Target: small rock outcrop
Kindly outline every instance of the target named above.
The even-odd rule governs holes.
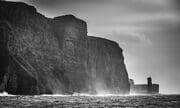
[[[22,94],[26,95],[43,94],[61,94],[84,93],[98,93],[103,92],[123,94],[129,93],[129,87],[128,76],[124,62],[124,58],[122,54],[122,50],[117,43],[104,39],[95,37],[87,36],[87,23],[79,19],[72,15],[68,15],[52,18],[54,19],[47,18],[36,11],[35,7],[19,2],[10,2],[0,1],[0,71],[0,92],[6,91],[11,94]]]

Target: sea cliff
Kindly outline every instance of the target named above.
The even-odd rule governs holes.
[[[18,2],[8,2],[0,1],[0,71],[0,92],[6,91],[11,94],[35,95],[42,94],[61,94],[84,93],[89,93],[93,94],[100,93],[123,94],[128,94],[130,86],[128,80],[128,74],[124,62],[124,58],[122,52],[122,50],[117,43],[106,39],[89,36],[87,36],[87,26],[86,22],[71,15],[60,16],[52,19],[48,18],[37,12],[35,8],[24,3]]]

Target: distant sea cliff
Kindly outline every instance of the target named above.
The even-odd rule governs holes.
[[[124,58],[122,52],[122,50],[117,43],[106,39],[91,36],[87,36],[87,26],[86,22],[71,15],[60,16],[52,19],[48,18],[37,12],[35,8],[24,3],[18,2],[10,2],[0,1],[0,92],[6,91],[11,94],[33,95],[46,94],[61,94],[84,93],[95,94],[100,93],[123,94],[129,94],[130,88],[128,74],[124,62]]]

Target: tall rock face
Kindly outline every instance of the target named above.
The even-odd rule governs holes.
[[[85,22],[71,15],[65,15],[67,16],[55,17],[53,20],[53,25],[54,35],[57,39],[59,44],[59,49],[61,50],[62,54],[60,58],[62,58],[61,61],[62,62],[60,65],[63,70],[64,70],[63,74],[68,78],[68,86],[69,90],[73,92],[87,92],[88,90],[88,84],[87,86],[88,80],[88,75],[86,70],[87,66],[86,58],[87,58],[86,48],[87,46],[87,26]],[[67,84],[64,85],[66,88]]]
[[[129,91],[128,75],[126,69],[124,62],[124,58],[122,54],[122,50],[117,43],[106,39],[95,37],[93,37],[89,36],[88,39],[88,72],[90,72],[91,76],[91,81],[92,85],[91,87],[98,93],[104,93],[123,94],[127,94]]]
[[[54,19],[47,18],[37,12],[35,8],[24,3],[10,2],[6,2],[0,1],[0,71],[0,92],[5,91],[11,94],[25,94],[29,95],[40,94],[69,94],[77,92],[80,93],[97,93],[103,90],[107,91],[110,93],[119,93],[123,94],[129,92],[129,88],[128,77],[126,69],[123,61],[124,59],[122,53],[122,51],[117,44],[108,40],[92,37],[87,36],[87,26],[85,22],[71,15],[62,16],[53,18]]]

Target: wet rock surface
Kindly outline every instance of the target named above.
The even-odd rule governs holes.
[[[180,95],[154,95],[150,96],[103,96],[98,97],[96,96],[54,96],[56,97],[48,96],[12,96],[0,97],[0,107],[5,108],[26,108],[24,107],[31,108],[45,108],[43,107],[49,108],[53,107],[54,108],[73,108],[71,107],[78,108],[100,108],[98,107],[105,108],[103,107],[110,108],[179,108],[180,106]]]

